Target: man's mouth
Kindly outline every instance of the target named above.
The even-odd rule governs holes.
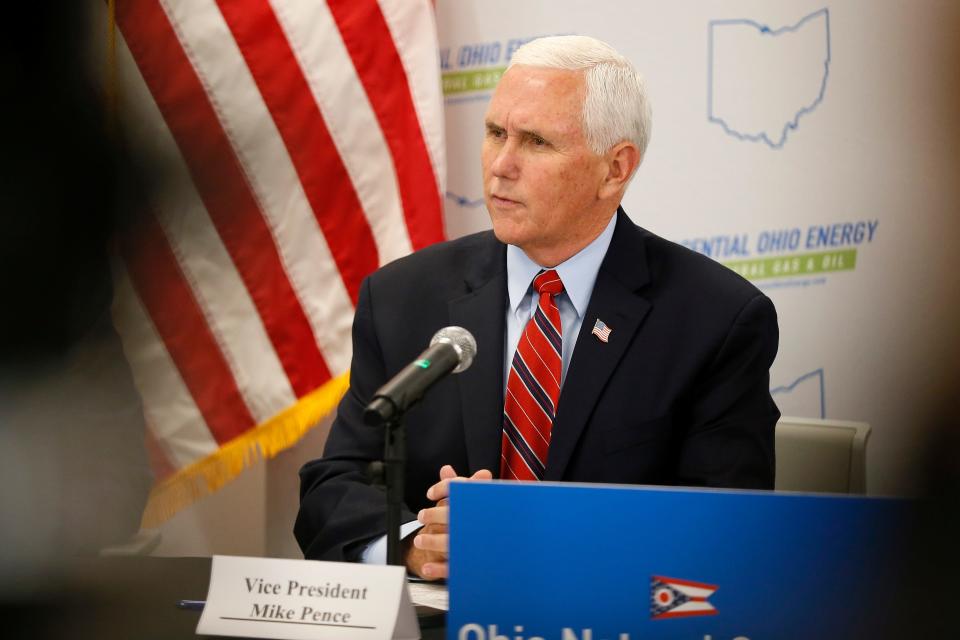
[[[496,194],[492,194],[491,198],[494,204],[501,206],[507,206],[518,205],[522,202],[505,197]]]

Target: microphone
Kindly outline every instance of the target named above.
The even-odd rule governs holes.
[[[451,373],[459,373],[470,367],[477,352],[476,341],[470,332],[462,327],[450,326],[439,330],[433,337],[428,348],[415,360],[404,368],[376,392],[364,411],[364,422],[371,426],[377,426],[394,420],[415,404],[434,383]]]

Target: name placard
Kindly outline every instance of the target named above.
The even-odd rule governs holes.
[[[301,560],[214,556],[206,604],[197,628],[197,634],[301,640],[350,639],[362,640],[419,639],[419,629],[406,586],[405,569],[401,567]]]

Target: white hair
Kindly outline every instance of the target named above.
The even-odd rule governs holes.
[[[583,105],[582,124],[587,143],[593,152],[601,155],[618,143],[627,140],[633,142],[644,156],[651,132],[652,111],[646,92],[643,78],[628,59],[602,41],[587,36],[555,36],[535,39],[520,47],[513,55],[508,68],[518,65],[584,71],[586,92]]]

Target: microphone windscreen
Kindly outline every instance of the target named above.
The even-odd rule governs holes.
[[[465,328],[457,326],[451,326],[440,329],[431,340],[430,345],[441,343],[449,343],[455,348],[459,356],[459,363],[457,367],[453,369],[452,373],[459,373],[470,367],[477,352],[477,346],[476,341],[472,334]]]

